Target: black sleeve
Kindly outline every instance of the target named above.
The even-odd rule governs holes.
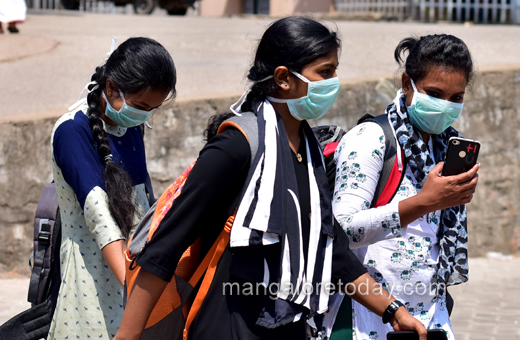
[[[366,268],[362,264],[349,247],[349,239],[345,232],[344,232],[335,218],[334,217],[334,222],[336,230],[336,236],[333,242],[332,276],[332,283],[337,283],[341,282],[342,286],[344,287],[346,283],[351,282],[367,272]]]
[[[177,264],[185,250],[200,236],[212,236],[207,239],[215,239],[222,230],[229,215],[230,208],[243,187],[249,168],[251,160],[251,153],[249,145],[244,135],[233,127],[215,137],[203,148],[196,163],[188,177],[180,195],[174,202],[150,241],[137,260],[137,264],[146,270],[166,281],[170,281],[175,271]]]

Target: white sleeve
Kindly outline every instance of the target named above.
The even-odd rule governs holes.
[[[335,153],[336,169],[336,178],[332,205],[335,216],[350,240],[350,248],[355,249],[383,240],[402,236],[398,206],[398,200],[393,200],[387,205],[369,210],[384,162],[385,144],[384,132],[378,124],[366,122],[359,125],[350,130],[342,139]]]
[[[113,218],[109,210],[107,193],[101,188],[96,186],[88,193],[84,206],[84,215],[86,223],[91,233],[93,234],[100,249],[102,249],[110,243],[124,238],[119,227]]]

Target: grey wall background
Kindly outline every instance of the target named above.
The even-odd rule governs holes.
[[[503,69],[479,74],[465,100],[465,106],[462,116],[454,125],[466,137],[479,140],[482,145],[479,160],[481,164],[479,184],[472,203],[468,206],[469,218],[469,256],[480,256],[489,251],[512,253],[517,252],[520,241],[520,225],[519,221],[520,199],[518,190],[520,178],[519,164],[520,156],[520,69]],[[15,270],[21,273],[28,273],[27,260],[32,249],[33,217],[43,186],[52,180],[50,160],[50,134],[56,118],[23,122],[3,123],[0,130],[0,189],[2,193],[0,197],[0,270]],[[202,133],[210,116],[216,113],[227,112],[230,104],[237,98],[221,98],[190,101],[180,101],[165,109],[152,119],[153,130],[146,130],[147,162],[157,196],[195,159],[203,145]],[[378,79],[342,84],[341,93],[329,113],[314,125],[335,124],[347,129],[355,125],[358,118],[368,111],[375,114],[383,113],[386,106],[394,97],[397,89],[394,79]]]

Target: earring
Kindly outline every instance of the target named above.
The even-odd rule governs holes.
[[[108,91],[108,96],[111,96],[111,91]]]
[[[286,83],[283,85],[286,87],[288,87],[288,84]]]

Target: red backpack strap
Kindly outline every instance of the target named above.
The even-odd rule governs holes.
[[[393,163],[389,173],[386,176],[386,181],[382,181],[378,182],[378,186],[382,185],[379,196],[378,195],[377,200],[375,196],[371,207],[378,207],[383,206],[389,203],[393,198],[399,189],[401,183],[404,177],[405,171],[405,166],[403,163],[403,168],[400,172],[397,158],[395,154],[393,157]],[[402,157],[403,162],[404,160],[404,151],[401,151]],[[383,168],[380,179],[383,177],[383,173],[386,168]]]
[[[388,204],[393,198],[399,189],[401,183],[406,169],[405,162],[404,151],[401,150],[401,158],[403,162],[401,172],[399,168],[397,153],[399,149],[395,134],[386,114],[380,115],[375,117],[368,113],[367,112],[357,123],[372,122],[378,124],[383,130],[385,138],[385,147],[384,162],[371,204],[371,207],[378,207]]]

